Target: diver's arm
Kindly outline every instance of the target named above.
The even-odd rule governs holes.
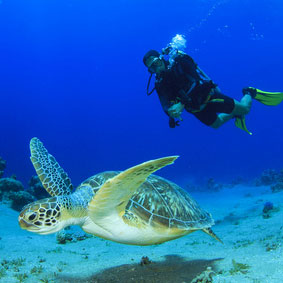
[[[170,100],[169,101],[168,96],[166,92],[164,93],[163,91],[161,94],[161,92],[157,90],[157,91],[161,105],[164,111],[169,118],[169,127],[171,128],[175,128],[175,126],[179,126],[179,121],[175,121],[175,117],[172,117],[172,111],[171,113],[172,108],[172,104]],[[181,112],[179,115],[180,116]]]
[[[170,100],[169,97],[169,96],[166,91],[165,92],[163,88],[162,90],[157,87],[156,90],[157,93],[162,107],[165,113],[169,116],[170,116],[168,112],[168,110],[171,106],[172,105]]]

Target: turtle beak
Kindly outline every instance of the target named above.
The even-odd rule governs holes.
[[[27,222],[22,218],[20,216],[19,219],[18,219],[20,227],[25,230],[30,230],[28,231],[33,230],[29,228],[34,227],[34,225]]]
[[[29,224],[21,218],[19,217],[18,221],[20,226],[22,229],[26,229],[32,225]]]

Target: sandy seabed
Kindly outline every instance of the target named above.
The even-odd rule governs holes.
[[[213,282],[267,282],[283,282],[283,192],[272,193],[269,187],[255,187],[238,186],[231,188],[225,188],[218,192],[205,192],[192,194],[202,207],[211,213],[216,222],[213,231],[223,240],[223,245],[200,231],[191,234],[179,239],[159,245],[143,247],[122,245],[95,237],[89,237],[84,240],[65,244],[58,244],[55,235],[42,236],[21,230],[17,222],[18,213],[3,204],[0,205],[0,282],[124,282],[190,282],[209,267],[214,271]],[[266,201],[274,203],[274,209],[270,214],[270,218],[263,218],[263,208]],[[147,256],[152,263],[141,266],[141,258]],[[75,231],[80,228],[71,228]]]

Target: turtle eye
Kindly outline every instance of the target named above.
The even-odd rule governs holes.
[[[37,216],[36,213],[32,213],[28,218],[29,221],[33,221],[36,217]]]

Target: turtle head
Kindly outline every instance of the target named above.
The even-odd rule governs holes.
[[[51,197],[53,198],[48,198],[36,201],[25,206],[21,212],[18,218],[19,224],[22,229],[32,232],[40,234],[49,234],[54,233],[62,229],[66,226],[64,220],[62,220],[62,206],[58,200],[58,197]]]

